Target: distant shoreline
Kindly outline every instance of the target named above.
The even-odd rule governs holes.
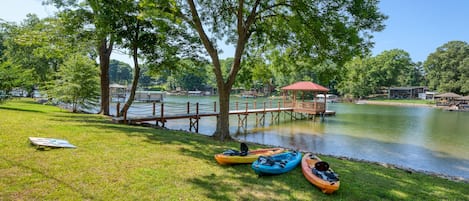
[[[377,101],[363,100],[359,100],[361,101],[356,101],[360,104],[364,104],[381,105],[398,106],[415,107],[435,107],[437,106],[433,104],[429,104],[413,103],[407,103],[395,102]]]

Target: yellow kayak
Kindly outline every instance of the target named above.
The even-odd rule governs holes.
[[[259,156],[268,156],[281,153],[284,152],[284,148],[269,148],[265,149],[259,149],[250,151],[249,150],[245,156],[233,154],[223,154],[223,153],[215,155],[215,158],[218,163],[222,165],[237,164],[252,163],[257,160]]]

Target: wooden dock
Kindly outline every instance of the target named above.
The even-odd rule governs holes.
[[[271,122],[279,121],[280,119],[279,115],[282,112],[288,113],[293,121],[293,119],[313,118],[316,116],[324,117],[325,116],[335,115],[335,111],[328,111],[323,107],[316,107],[316,103],[312,104],[296,104],[298,106],[302,106],[301,108],[295,107],[291,107],[295,104],[287,103],[283,102],[283,106],[291,106],[289,107],[281,107],[281,102],[276,103],[277,107],[273,107],[272,101],[269,108],[266,107],[266,102],[264,102],[262,108],[257,108],[256,103],[252,104],[250,109],[246,101],[244,109],[239,109],[239,103],[236,102],[233,110],[229,110],[229,115],[238,115],[238,127],[246,127],[248,114],[256,114],[256,125],[265,125],[265,117],[267,113],[271,113]],[[152,109],[152,115],[147,115],[143,116],[139,115],[125,115],[121,117],[115,117],[111,120],[116,123],[135,124],[139,124],[143,122],[156,122],[156,125],[164,127],[167,120],[184,119],[190,119],[190,132],[193,128],[198,134],[198,127],[199,119],[203,117],[213,117],[220,116],[216,109],[216,101],[213,105],[213,109],[204,108],[204,109],[199,108],[199,103],[195,103],[195,109],[191,109],[191,103],[188,102],[186,106],[186,111],[173,112],[168,114],[165,110],[165,103],[159,103],[160,110],[158,115],[156,111],[156,104],[154,101]],[[297,114],[301,117],[298,118],[296,114]],[[117,110],[119,110],[119,106],[118,104]]]

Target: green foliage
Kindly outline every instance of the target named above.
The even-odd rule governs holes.
[[[430,88],[442,92],[452,92],[460,94],[465,94],[469,93],[469,46],[467,42],[459,41],[451,41],[437,48],[435,52],[430,54],[424,64],[424,69],[425,69],[428,82]]]
[[[5,47],[4,57],[13,64],[25,69],[34,69],[35,80],[39,82],[44,82],[50,79],[50,75],[55,71],[57,66],[55,65],[63,56],[58,49],[53,49],[51,45],[52,41],[51,40],[57,35],[50,32],[53,28],[53,24],[46,25],[46,20],[42,21],[35,15],[28,15],[28,17],[20,26],[16,25],[12,25],[8,27],[8,35],[4,43]],[[51,57],[54,53],[57,57]]]
[[[72,111],[77,112],[80,107],[88,108],[96,106],[99,96],[99,91],[98,70],[94,63],[94,61],[86,57],[78,55],[71,55],[60,68],[59,72],[57,74],[57,78],[49,88],[47,91],[48,96],[62,102],[67,103],[72,105]]]
[[[132,69],[130,65],[126,63],[116,60],[112,60],[110,61],[109,70],[109,78],[111,83],[126,84],[130,83],[132,80]]]
[[[52,18],[40,19],[35,15],[29,15],[20,25],[12,24],[5,26],[5,33],[4,45],[5,49],[3,59],[20,68],[26,71],[32,71],[33,77],[27,77],[28,80],[36,85],[41,86],[48,81],[53,80],[55,74],[67,55],[73,52],[80,52],[84,55],[92,55],[92,51],[90,47],[90,43],[82,37],[79,37],[82,33],[77,30],[72,31],[67,28],[67,22],[60,18]]]
[[[10,62],[4,62],[0,64],[0,99],[5,99],[8,95],[13,89],[18,88],[26,90],[31,93],[34,84],[33,79],[32,70],[22,70],[19,66],[11,64]]]
[[[357,58],[345,64],[345,75],[339,84],[338,89],[343,94],[349,94],[355,97],[364,97],[377,92],[383,87],[402,86],[415,86],[420,84],[423,77],[420,64],[414,64],[411,59],[408,53],[403,50],[397,49],[393,49],[391,50],[385,51],[374,57]]]
[[[413,73],[413,64],[409,54],[403,50],[397,49],[390,50],[384,51],[372,59],[374,64],[372,69],[373,73],[372,76],[379,78],[378,87],[404,86],[409,86],[411,78],[411,74]]]
[[[371,71],[373,67],[372,64],[371,59],[367,58],[361,58],[357,57],[351,61],[346,63],[344,67],[345,67],[346,76],[344,77],[343,81],[339,83],[338,87],[340,94],[349,94],[355,97],[363,97],[368,95],[373,92],[378,85],[378,81],[376,77],[370,76]]]
[[[209,79],[206,75],[210,74],[206,71],[208,70],[206,64],[197,62],[194,62],[190,60],[185,60],[178,63],[178,70],[173,71],[171,75],[168,79],[171,83],[171,89],[175,89],[176,87],[180,87],[184,90],[203,90],[209,86],[207,84]]]
[[[141,75],[139,77],[138,84],[140,87],[147,88],[154,84],[154,80],[151,76],[150,74],[150,70],[147,65],[142,65],[140,73]]]

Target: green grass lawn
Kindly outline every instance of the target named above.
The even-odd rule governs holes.
[[[323,160],[328,161],[341,178],[340,190],[331,195],[326,195],[309,183],[303,176],[299,167],[284,175],[259,177],[251,170],[250,165],[222,166],[218,165],[212,156],[229,148],[237,149],[240,145],[236,142],[220,143],[208,137],[185,132],[114,124],[106,117],[98,115],[82,114],[74,114],[56,107],[37,104],[28,99],[10,101],[0,105],[0,188],[0,200],[310,200],[469,200],[469,184],[451,181],[418,173],[408,173],[402,170],[387,168],[374,164],[355,162],[322,156]],[[38,150],[27,141],[29,136],[59,138],[66,139],[79,148],[73,149],[54,149]],[[260,146],[250,145],[251,150]]]

